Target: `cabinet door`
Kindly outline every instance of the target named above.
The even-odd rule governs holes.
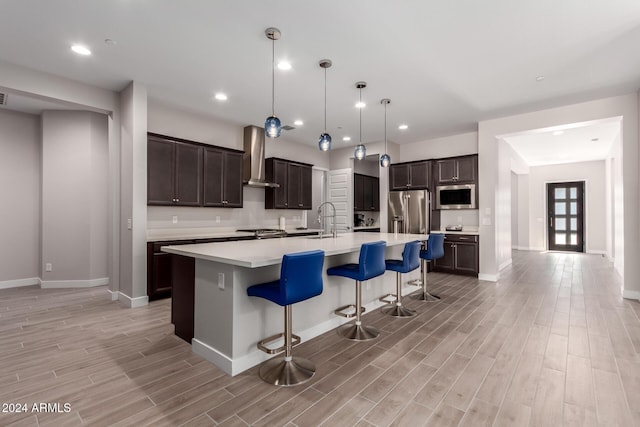
[[[368,184],[370,196],[371,203],[370,204],[370,211],[380,211],[380,206],[379,183],[379,178],[373,177],[368,177]]]
[[[265,201],[267,209],[281,209],[288,208],[287,175],[288,177],[287,168],[288,163],[277,159],[267,159],[268,162],[266,167],[267,179],[272,182],[279,184],[280,188],[267,188]]]
[[[452,183],[457,181],[457,160],[455,159],[436,160],[435,169],[435,177],[438,185]]]
[[[455,267],[455,244],[444,241],[444,256],[433,261],[432,261],[435,271],[449,272],[453,272]]]
[[[312,209],[312,194],[313,190],[312,177],[312,168],[307,166],[301,166],[301,201],[302,205],[301,208],[308,210]]]
[[[302,208],[302,202],[301,197],[302,185],[301,181],[302,177],[301,165],[293,164],[288,164],[287,189],[287,203],[288,208],[293,209],[298,209]]]
[[[223,206],[223,159],[224,155],[223,151],[211,148],[206,148],[204,155],[204,206],[215,207],[219,207]]]
[[[354,174],[354,211],[360,211],[365,210],[365,176],[358,174]]]
[[[476,181],[477,160],[477,156],[469,156],[467,157],[461,157],[457,159],[457,182],[462,183],[472,183]]]
[[[427,162],[410,163],[409,165],[410,185],[411,189],[427,189],[429,186],[429,163]]]
[[[474,243],[455,243],[455,271],[461,273],[465,273],[478,274],[478,244]]]
[[[147,196],[149,205],[173,205],[175,197],[174,194],[174,143],[170,141],[152,138],[149,138],[147,145]]]
[[[390,190],[403,190],[408,188],[410,184],[410,174],[408,165],[405,164],[395,165],[392,164],[389,168],[389,180]]]
[[[175,197],[177,205],[188,206],[201,206],[202,190],[203,147],[185,143],[175,142]]]
[[[243,207],[243,186],[242,182],[243,176],[243,158],[242,153],[228,152],[224,152],[224,171],[222,179],[223,183],[223,195],[225,203],[225,207]]]

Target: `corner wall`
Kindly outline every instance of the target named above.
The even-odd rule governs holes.
[[[0,209],[0,232],[3,242],[0,246],[0,288],[13,286],[38,284],[40,275],[40,164],[41,160],[40,121],[38,116],[7,111],[0,111],[0,180],[3,184],[0,188],[0,197],[3,201],[3,209]]]

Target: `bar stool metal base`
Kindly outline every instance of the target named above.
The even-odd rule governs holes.
[[[259,370],[259,375],[261,379],[268,383],[279,386],[292,386],[304,383],[312,378],[315,373],[315,367],[313,363],[305,359],[296,357],[292,357],[290,361],[282,358],[275,358],[264,363]]]
[[[423,301],[432,302],[439,301],[441,297],[434,295],[433,295],[428,292],[421,292],[417,295],[412,296],[413,299]]]
[[[384,309],[383,308],[383,312],[388,315],[396,317],[409,317],[417,315],[415,311],[405,307],[401,305],[396,304],[391,307]]]
[[[366,326],[361,324],[357,323],[348,323],[340,326],[337,329],[338,334],[344,338],[351,340],[358,341],[366,341],[374,339],[378,337],[380,333],[377,329],[370,326]]]

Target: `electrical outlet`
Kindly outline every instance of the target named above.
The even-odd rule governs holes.
[[[224,273],[220,272],[218,274],[218,288],[222,290],[226,289],[225,288],[224,277]]]
[[[177,224],[178,222],[178,217],[177,215],[173,215],[172,218],[172,222],[173,224]]]
[[[130,218],[128,219],[127,220],[127,229],[130,230],[132,229],[132,219]]]
[[[52,270],[52,264],[50,263],[46,263],[45,266],[45,271],[47,272],[51,272]]]
[[[218,225],[220,222],[220,216],[216,216],[215,219],[215,221]]]

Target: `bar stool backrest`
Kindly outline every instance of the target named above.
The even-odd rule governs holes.
[[[360,276],[362,281],[384,274],[386,270],[385,261],[386,241],[377,241],[375,242],[365,243],[361,245],[359,260],[359,268]]]
[[[297,303],[321,294],[323,290],[322,274],[324,259],[324,251],[320,250],[316,250],[284,255],[282,261],[280,279],[280,305],[288,305]]]
[[[427,250],[420,253],[420,257],[427,260],[431,260],[440,258],[444,256],[444,242],[445,234],[429,234],[427,242]]]
[[[402,255],[403,266],[406,271],[411,271],[417,269],[420,265],[420,252],[421,242],[417,240],[413,241],[405,244]]]

